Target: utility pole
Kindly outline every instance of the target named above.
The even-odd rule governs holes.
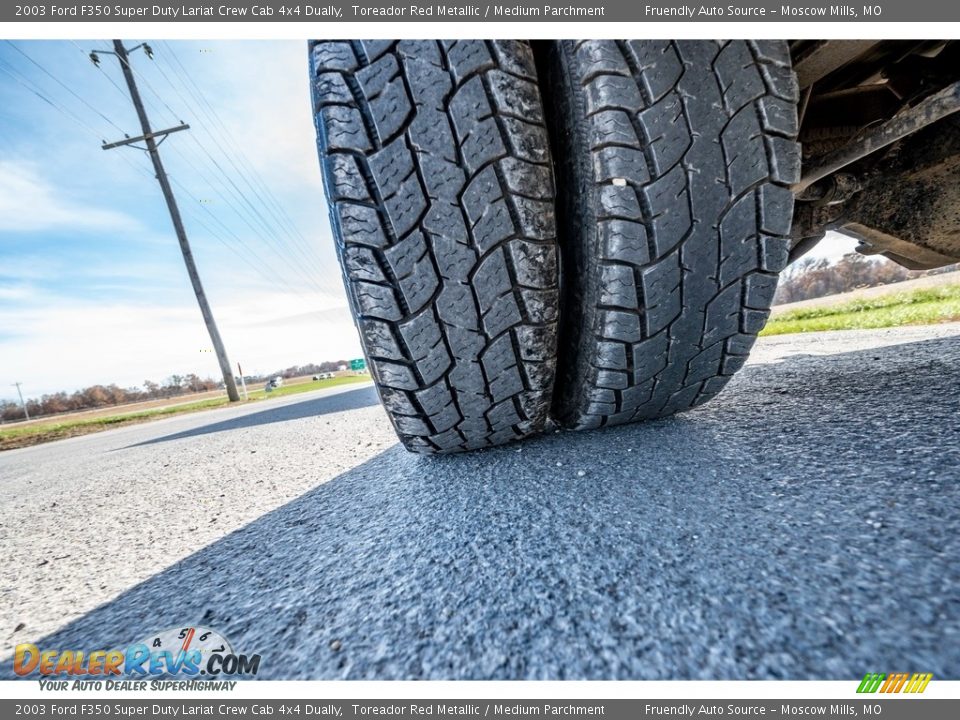
[[[240,399],[230,362],[202,285],[174,195],[159,154],[157,138],[161,137],[161,142],[171,133],[189,129],[187,124],[155,132],[151,128],[147,114],[137,87],[129,59],[129,53],[142,48],[148,57],[152,58],[152,50],[148,44],[144,43],[127,50],[121,40],[113,40],[113,51],[98,51],[103,53],[115,55],[119,60],[130,95],[141,125],[143,135],[103,145],[104,150],[144,141],[167,205],[191,283],[219,363],[229,400],[234,403]],[[99,57],[96,51],[89,55],[94,64],[99,65]]]
[[[23,397],[21,389],[21,382],[17,382],[13,384],[17,389],[20,401],[25,415],[25,419],[29,421],[30,419],[26,404]]]
[[[237,365],[238,366],[238,370],[243,390],[245,400],[249,400],[247,388],[244,375],[239,361]]]

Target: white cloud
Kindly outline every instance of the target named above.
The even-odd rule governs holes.
[[[33,165],[20,162],[0,161],[0,231],[39,231],[60,228],[130,230],[139,229],[139,223],[125,214],[97,207],[80,198],[71,197],[69,193],[41,175]]]
[[[11,336],[0,344],[0,377],[11,377],[23,381],[25,392],[32,397],[60,390],[70,390],[96,383],[116,383],[122,386],[140,385],[144,379],[162,380],[172,374],[192,373],[217,378],[220,372],[197,306],[188,301],[166,307],[73,302],[47,297],[42,305],[6,311],[0,308],[0,337]],[[348,311],[319,298],[309,305],[324,309],[297,313],[303,307],[284,293],[264,293],[245,297],[243,301],[213,308],[232,363],[242,362],[245,373],[266,373],[296,364],[359,357],[359,342]]]
[[[0,301],[10,302],[13,301],[23,301],[32,297],[33,289],[30,285],[22,284],[12,284],[8,285],[0,285]]]

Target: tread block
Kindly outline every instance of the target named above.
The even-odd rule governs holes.
[[[748,194],[736,202],[721,220],[719,236],[720,246],[720,259],[718,281],[721,286],[726,286],[755,269],[758,264],[758,238],[755,226],[756,215],[755,200],[752,194]]]
[[[385,386],[380,386],[379,391],[383,405],[389,412],[404,415],[415,415],[417,410],[412,403],[407,391],[397,389]]]
[[[521,299],[525,318],[537,318],[543,323],[553,323],[559,320],[559,291],[557,287],[541,290],[521,287],[518,291]]]
[[[361,68],[356,72],[356,77],[365,97],[369,100],[376,98],[383,92],[389,82],[398,76],[399,66],[395,56],[391,54],[387,54],[371,64]]]
[[[632,40],[626,44],[639,70],[639,80],[647,94],[648,102],[653,103],[657,102],[675,87],[684,70],[683,65],[678,56],[673,42],[664,40],[660,41],[644,41]]]
[[[456,328],[462,328],[476,335],[478,342],[482,345],[483,340],[476,334],[479,324],[479,316],[473,292],[469,284],[454,282],[445,282],[440,292],[436,305],[438,314],[441,320],[448,326],[447,330],[449,335],[454,336]],[[470,351],[472,343],[466,341],[463,336],[459,336],[453,344],[454,352],[459,357],[468,358],[473,356]],[[461,355],[456,351],[463,345],[465,353]]]
[[[625,220],[643,221],[643,214],[635,190],[631,187],[623,185],[603,184],[599,189],[600,208],[602,213],[600,217],[604,219],[615,218]]]
[[[312,46],[311,51],[312,66],[315,74],[324,71],[341,71],[348,72],[357,69],[357,59],[349,42],[343,41],[338,42],[331,41],[327,42],[318,42]]]
[[[685,155],[692,142],[684,114],[682,101],[677,93],[673,92],[667,94],[654,105],[640,113],[639,121],[643,128],[650,149],[647,154],[650,159],[657,176],[661,176],[675,167]]]
[[[338,200],[346,200],[365,201],[370,197],[364,179],[360,173],[354,156],[344,154],[338,154],[331,158],[327,166],[331,198]]]
[[[668,359],[669,338],[667,332],[661,332],[634,345],[631,349],[634,375],[632,384],[637,385],[654,378],[666,367]]]
[[[377,212],[374,208],[363,205],[339,203],[334,206],[338,222],[344,237],[349,238],[350,243],[360,244],[376,248],[383,248],[388,242],[379,219]]]
[[[631,78],[615,74],[602,74],[594,77],[585,84],[586,113],[588,116],[603,110],[625,110],[637,114],[645,105],[636,82]]]
[[[380,268],[379,263],[371,249],[363,246],[352,245],[345,248],[343,253],[344,263],[344,268],[351,280],[368,280],[374,282],[383,283],[388,282]]]
[[[389,362],[381,360],[372,366],[372,374],[380,386],[402,390],[414,390],[418,388],[418,383],[412,371],[407,365],[399,363]]]
[[[777,285],[777,275],[755,272],[746,276],[745,281],[744,303],[746,307],[763,310],[769,308],[772,304]]]
[[[315,80],[314,91],[315,95],[318,99],[316,109],[329,105],[349,105],[353,103],[353,96],[341,73],[337,72],[325,72],[319,74]]]
[[[638,140],[632,123],[629,116],[626,112],[617,110],[605,110],[597,113],[592,117],[589,126],[591,149],[596,150],[608,145],[621,145],[625,147],[634,147],[638,145]]]
[[[793,192],[788,188],[770,184],[765,184],[759,188],[756,196],[760,221],[760,231],[777,235],[788,236],[790,231],[794,201]]]
[[[598,182],[620,180],[625,181],[635,187],[641,186],[649,182],[650,178],[644,154],[638,149],[615,146],[601,147],[592,157],[594,168],[594,179]]]
[[[550,343],[555,343],[556,325],[551,324],[542,326],[524,325],[517,327],[514,332],[517,340],[521,360],[526,361],[540,363],[548,362],[552,359],[545,349],[550,347]]]
[[[326,144],[327,149],[332,151],[341,150],[354,151],[360,153],[364,153],[372,148],[365,129],[360,111],[356,108],[337,105],[321,107],[319,115],[319,120],[325,132]]]
[[[543,275],[540,269],[546,267],[558,267],[558,254],[555,245],[518,239],[513,239],[506,245],[510,259],[510,264],[514,270],[515,281],[521,287],[546,289],[551,286],[545,284]]]
[[[801,149],[799,144],[791,140],[775,136],[767,138],[768,149],[767,154],[769,159],[770,177],[773,181],[789,185],[799,181],[801,176]]]
[[[617,74],[627,77],[631,75],[630,68],[615,42],[604,40],[596,40],[583,42],[577,46],[573,60],[575,71],[578,77],[588,81],[597,74]]]
[[[362,318],[358,324],[363,340],[371,356],[395,360],[404,360],[405,357],[398,344],[394,335],[393,328],[389,323],[370,318]]]
[[[544,241],[549,241],[556,236],[556,226],[553,211],[553,202],[535,199],[516,194],[509,197],[509,203],[512,208],[517,230],[524,237],[535,240]]]
[[[364,317],[380,318],[386,320],[398,320],[403,316],[393,290],[389,287],[382,285],[358,280],[351,283],[351,288],[358,314]]]
[[[763,329],[769,317],[769,310],[764,310],[744,308],[741,318],[741,328],[743,332],[755,335]]]
[[[603,319],[603,337],[626,343],[640,342],[642,336],[640,318],[636,313],[626,312],[618,310],[605,310],[601,312]]]
[[[500,115],[513,115],[522,118],[527,122],[544,123],[543,111],[536,83],[530,80],[523,80],[495,68],[485,75],[486,84],[494,107],[498,110]]]
[[[414,172],[402,181],[394,194],[384,199],[386,213],[392,225],[394,233],[401,236],[409,232],[418,222],[427,207],[427,199],[424,195],[419,179]]]
[[[602,220],[598,225],[600,258],[606,260],[613,260],[630,263],[639,267],[648,263],[650,259],[646,228],[642,223],[619,219]]]
[[[737,113],[729,122],[722,135],[722,142],[727,160],[728,181],[733,195],[738,195],[748,188],[768,178],[771,172],[767,164],[766,151],[757,116],[752,106],[747,106]]]
[[[686,185],[686,174],[683,168],[677,165],[665,175],[649,184],[644,190],[644,196],[653,216],[651,238],[658,257],[662,257],[678,245],[689,232],[692,224],[689,191]]]
[[[756,104],[763,130],[767,133],[782,136],[789,139],[795,136],[798,124],[797,109],[796,103],[772,96],[764,96],[759,99]]]
[[[385,147],[369,156],[368,162],[378,189],[383,198],[391,197],[397,193],[402,182],[413,174],[415,169],[412,155],[402,138],[398,138]]]
[[[464,80],[482,70],[491,69],[497,67],[486,43],[481,40],[459,40],[446,44],[448,62],[457,82],[462,84]]]
[[[651,337],[677,317],[682,308],[680,283],[681,270],[678,252],[675,251],[666,257],[654,263],[642,271],[641,279],[644,302],[646,327],[646,335]]]
[[[405,125],[412,110],[412,106],[402,79],[398,78],[389,82],[380,94],[370,101],[370,112],[381,143],[387,142],[392,137]]]
[[[447,351],[439,325],[430,311],[426,310],[399,325],[401,334],[424,384],[428,385],[437,381],[450,367],[451,359]]]
[[[469,243],[469,236],[461,210],[457,205],[441,201],[431,203],[431,204],[421,223],[423,230],[435,236],[439,236],[462,243]]]
[[[373,62],[393,47],[397,41],[393,40],[380,39],[368,40],[357,41],[368,62]]]
[[[767,90],[761,71],[761,67],[756,64],[747,43],[734,41],[726,44],[717,57],[714,67],[723,95],[723,103],[731,116],[750,103],[766,94]]]
[[[638,306],[637,290],[635,285],[633,267],[617,264],[605,264],[600,268],[601,274],[601,282],[599,304],[605,306],[634,309]]]

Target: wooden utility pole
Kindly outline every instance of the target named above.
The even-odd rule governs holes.
[[[142,44],[128,51],[120,40],[113,40],[114,51],[104,51],[115,55],[119,60],[132,101],[139,118],[142,130],[141,136],[103,145],[104,150],[144,141],[167,205],[193,289],[218,360],[229,399],[232,403],[240,399],[229,359],[202,285],[172,188],[163,166],[158,149],[157,137],[165,138],[169,134],[190,128],[185,124],[156,132],[152,131],[147,114],[137,87],[129,59],[129,52],[141,48],[151,57],[153,52],[148,45]],[[94,63],[99,63],[98,53],[94,52],[90,55]]]
[[[13,384],[18,390],[18,394],[25,417],[25,419],[29,421],[30,419],[26,404],[23,397],[21,387],[21,383],[19,381]]]

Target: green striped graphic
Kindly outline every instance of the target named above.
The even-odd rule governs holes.
[[[867,673],[864,677],[856,692],[859,693],[875,693],[887,675],[879,673]]]

